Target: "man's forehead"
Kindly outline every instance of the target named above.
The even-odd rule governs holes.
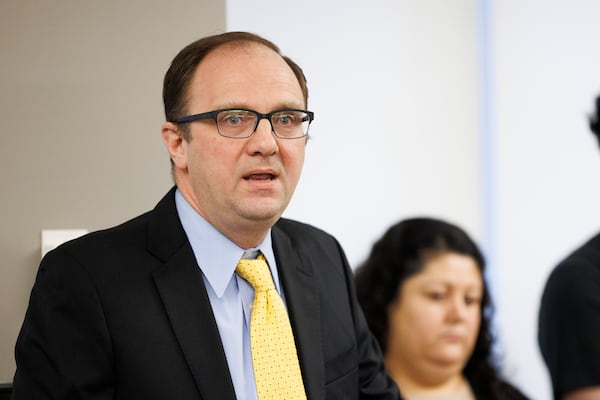
[[[236,92],[251,89],[261,92],[271,89],[277,89],[284,93],[289,92],[302,96],[302,90],[296,76],[291,68],[279,54],[268,48],[259,44],[255,44],[252,46],[220,48],[209,54],[197,67],[193,77],[190,94],[194,95],[207,94],[215,89],[222,94],[226,91]]]
[[[245,54],[250,56],[270,53],[277,56],[283,60],[283,57],[275,50],[260,43],[249,41],[236,41],[222,44],[209,51],[200,63],[201,64],[205,61],[211,58],[224,56],[225,57],[235,54]]]

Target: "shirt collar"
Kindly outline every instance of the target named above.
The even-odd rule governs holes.
[[[176,208],[182,225],[190,243],[198,265],[217,296],[222,297],[228,284],[233,278],[238,261],[247,251],[260,250],[263,254],[270,268],[277,291],[281,293],[280,288],[277,268],[272,247],[271,231],[270,228],[263,240],[257,247],[249,249],[243,249],[231,241],[201,216],[187,201],[177,188],[175,195]]]

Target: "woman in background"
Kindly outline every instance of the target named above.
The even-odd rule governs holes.
[[[356,272],[357,294],[369,325],[384,353],[385,366],[407,400],[436,399],[483,399],[487,400],[526,399],[524,395],[501,378],[492,360],[492,336],[490,332],[491,300],[483,275],[484,259],[478,247],[461,228],[443,221],[429,218],[415,218],[402,221],[393,226],[375,244],[368,259]]]

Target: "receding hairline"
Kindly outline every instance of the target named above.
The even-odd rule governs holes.
[[[268,49],[272,51],[282,57],[283,57],[279,48],[268,43],[248,38],[239,38],[237,39],[221,43],[215,46],[206,53],[206,57],[207,56],[214,52],[219,50],[228,48],[232,49],[239,48],[245,48],[260,47]]]
[[[253,49],[260,49],[261,44],[264,48],[271,49],[278,56],[282,58],[294,74],[304,97],[304,104],[307,105],[309,96],[307,80],[301,67],[292,59],[282,53],[279,47],[271,41],[255,34],[244,32],[228,32],[223,34],[205,37],[197,40],[184,47],[172,60],[163,80],[163,101],[166,121],[175,121],[186,113],[186,108],[189,101],[189,92],[191,80],[198,67],[202,64],[206,57],[211,57],[213,52],[222,52],[226,53],[227,49],[238,49],[242,48]],[[225,63],[228,58],[224,56]]]
[[[198,64],[195,67],[192,76],[196,75],[201,66],[206,64],[212,57],[225,56],[228,51],[233,51],[241,49],[247,50],[249,55],[253,49],[264,49],[271,52],[280,59],[294,77],[299,89],[303,96],[303,100],[306,107],[307,99],[303,89],[303,85],[298,76],[290,64],[286,56],[282,55],[278,47],[274,48],[267,44],[250,39],[241,38],[241,39],[220,44],[208,51]],[[192,78],[188,84],[184,95],[186,104],[189,104],[190,99],[191,81],[195,78]]]
[[[295,73],[287,61],[285,56],[281,54],[279,48],[275,48],[263,43],[248,39],[239,39],[237,40],[220,44],[209,50],[196,66],[193,73],[195,73],[201,65],[205,63],[207,59],[209,59],[217,55],[226,55],[228,51],[245,50],[249,54],[255,49],[264,49],[271,52],[282,60],[288,67],[292,73]]]

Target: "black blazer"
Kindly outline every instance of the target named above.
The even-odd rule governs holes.
[[[153,210],[119,226],[90,234],[65,244],[48,253],[42,261],[32,291],[29,305],[16,347],[17,370],[14,379],[13,399],[162,399],[236,399],[218,330],[199,268],[176,211],[173,188]],[[396,387],[384,371],[379,350],[368,329],[354,293],[352,274],[342,249],[333,237],[311,226],[283,219],[272,228],[272,240],[294,332],[308,399],[399,399]]]

